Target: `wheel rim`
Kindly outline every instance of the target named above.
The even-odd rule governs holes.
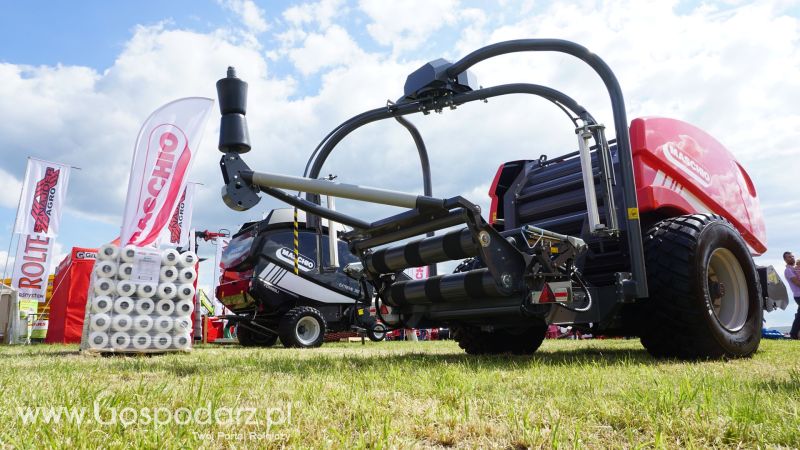
[[[321,329],[319,322],[314,317],[307,316],[300,319],[297,323],[295,331],[298,341],[303,345],[312,345],[320,335]]]
[[[707,269],[708,276],[707,281],[707,291],[709,295],[712,312],[720,325],[729,331],[734,332],[743,328],[747,319],[748,314],[749,294],[745,275],[740,263],[732,252],[723,248],[719,248],[712,253]]]
[[[372,333],[375,338],[380,339],[384,339],[386,334],[386,328],[382,325],[379,324],[374,327]]]

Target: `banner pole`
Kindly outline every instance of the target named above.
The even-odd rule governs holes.
[[[29,168],[31,158],[30,155],[27,159],[25,177],[21,186],[21,189],[19,194],[18,205],[17,207],[13,226],[7,254],[2,277],[2,281],[3,285],[5,282],[8,264],[10,257],[10,252],[14,237],[16,233],[14,231],[17,222],[22,200],[22,195],[25,190],[25,182],[27,182],[27,176]],[[8,285],[14,284],[12,279],[12,283]]]

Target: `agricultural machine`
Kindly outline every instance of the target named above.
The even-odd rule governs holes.
[[[222,255],[223,276],[216,293],[217,297],[233,314],[224,316],[230,323],[236,324],[237,336],[243,346],[273,346],[279,337],[285,346],[310,347],[321,345],[326,332],[361,330],[374,342],[385,338],[386,330],[369,312],[369,305],[360,305],[361,284],[343,272],[346,265],[358,261],[357,257],[349,252],[346,241],[325,239],[318,245],[316,232],[306,226],[305,212],[284,208],[272,210],[263,221],[245,223],[233,237]],[[330,254],[330,245],[334,245],[341,264],[334,267],[325,260]],[[334,237],[345,229],[340,225],[334,224]],[[330,237],[327,226],[323,226],[320,231]]]
[[[755,188],[746,171],[716,139],[690,124],[666,118],[637,118],[628,125],[621,87],[606,62],[582,46],[565,40],[529,39],[497,43],[478,50],[453,63],[438,58],[408,75],[403,96],[395,103],[359,114],[335,128],[314,152],[304,177],[252,171],[241,157],[252,148],[245,119],[247,86],[231,69],[217,84],[221,116],[219,148],[222,152],[223,200],[231,209],[243,211],[256,206],[262,192],[308,213],[306,227],[317,231],[317,255],[322,254],[322,219],[348,227],[337,235],[352,256],[338,262],[357,290],[356,309],[376,303],[378,314],[390,309],[393,315],[381,317],[386,326],[412,328],[449,327],[461,347],[469,354],[532,353],[540,346],[549,324],[572,325],[575,329],[606,336],[639,336],[646,350],[656,357],[703,358],[745,357],[756,351],[760,342],[763,311],[787,306],[787,293],[772,267],[756,267],[752,257],[766,251],[766,234]],[[546,98],[567,113],[578,150],[553,158],[513,161],[501,164],[490,187],[491,207],[486,220],[477,205],[462,197],[438,198],[318,179],[326,158],[345,137],[362,126],[379,120],[396,119],[409,130],[422,156],[425,142],[405,115],[453,110],[466,103],[511,94],[528,94]],[[610,95],[615,139],[607,139],[604,125],[570,96],[550,88],[525,82],[480,88],[469,68],[489,58],[510,53],[547,51],[569,54],[588,64],[601,78]],[[279,336],[291,345],[300,345],[307,328],[325,324],[316,308],[299,304],[262,326],[263,336]],[[248,280],[238,290],[262,303],[267,302],[260,290],[274,288],[263,246],[255,239],[241,250],[250,257],[248,265],[227,268]],[[321,206],[322,195],[402,207],[401,213],[371,223]],[[403,269],[463,259],[456,272],[414,281],[402,276]],[[322,274],[338,264],[331,256],[328,267],[312,268]],[[305,196],[291,195],[284,190],[305,192]]]

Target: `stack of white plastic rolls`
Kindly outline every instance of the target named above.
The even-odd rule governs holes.
[[[195,268],[199,258],[192,252],[179,253],[173,249],[161,250],[161,264],[158,282],[142,282],[132,279],[136,254],[140,249],[131,245],[123,248],[108,244],[100,248],[94,269],[87,307],[88,333],[88,348],[96,351],[131,352],[161,352],[191,349],[192,314],[194,309],[194,282],[197,276]]]

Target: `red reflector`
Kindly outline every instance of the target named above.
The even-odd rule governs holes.
[[[556,297],[551,289],[547,283],[545,283],[541,294],[539,298],[539,303],[547,303],[556,302]]]
[[[388,309],[385,305],[381,305],[380,310],[382,315],[388,315],[389,313]]]

